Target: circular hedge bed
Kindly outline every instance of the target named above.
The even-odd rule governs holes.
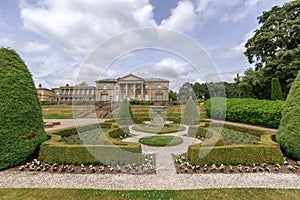
[[[174,146],[183,143],[183,139],[181,137],[169,136],[151,136],[149,137],[144,137],[139,139],[139,142],[146,145],[153,146]]]
[[[131,128],[136,131],[151,133],[162,134],[172,133],[182,131],[186,128],[185,127],[178,124],[172,124],[164,125],[164,126],[162,129],[161,126],[152,126],[148,124],[137,124],[139,125],[135,125]]]

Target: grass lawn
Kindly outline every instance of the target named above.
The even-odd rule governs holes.
[[[139,139],[139,142],[146,145],[153,146],[172,146],[180,144],[184,141],[183,140],[181,137],[169,136],[152,136],[148,137],[144,137]]]
[[[76,113],[81,113],[86,111],[94,107],[95,106],[75,106],[73,109],[72,105],[50,105],[48,106],[42,106],[43,118],[46,119],[72,119],[73,117],[73,112]],[[74,108],[74,112],[73,110]]]
[[[147,105],[131,105],[132,110],[134,118],[149,118],[150,111],[150,107]],[[180,118],[181,116],[181,106],[179,105],[171,105],[173,106],[168,106],[166,109],[166,113],[162,113],[161,115],[165,117],[172,118]]]
[[[161,128],[161,126],[151,126],[147,124],[138,124],[133,126],[133,130],[144,132],[154,133],[159,134],[164,134],[176,132],[181,131],[185,129],[184,127],[178,124],[169,124]]]
[[[82,189],[27,189],[21,188],[19,189],[0,189],[0,199],[11,200],[26,200],[28,199],[33,200],[37,200],[41,199],[45,200],[60,199],[99,199],[103,200],[114,199],[118,200],[123,199],[138,199],[142,200],[171,199],[175,200],[200,199],[223,199],[227,200],[248,199],[255,200],[266,199],[270,200],[293,199],[298,199],[300,195],[300,190],[282,189],[253,189],[255,188],[247,189],[209,189],[187,190],[171,190],[159,191],[155,190],[143,191],[130,191],[108,190]]]

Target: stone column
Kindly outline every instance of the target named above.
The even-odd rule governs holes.
[[[127,100],[128,96],[128,84],[126,82],[126,96],[125,94]]]
[[[144,101],[144,91],[143,82],[141,85],[141,100]]]
[[[134,82],[133,89],[133,94],[135,100],[136,98],[136,84]]]

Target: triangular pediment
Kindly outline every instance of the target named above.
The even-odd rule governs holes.
[[[132,74],[129,74],[125,76],[119,78],[118,81],[143,81],[144,79],[139,77]]]

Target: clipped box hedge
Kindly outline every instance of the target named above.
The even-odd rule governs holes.
[[[134,163],[138,164],[141,163],[142,154],[142,149],[140,143],[127,142],[123,142],[110,137],[110,135],[117,135],[116,133],[122,134],[120,133],[124,132],[119,128],[115,128],[104,132],[100,137],[104,137],[100,145],[71,145],[61,142],[62,139],[61,136],[77,134],[76,127],[71,127],[73,128],[59,130],[50,132],[48,134],[51,138],[51,139],[41,144],[38,158],[48,163],[71,164],[127,164]],[[88,125],[84,126],[78,127],[78,129],[85,130],[92,130],[91,128],[96,125]]]
[[[230,165],[236,165],[240,164],[247,165],[251,165],[252,163],[261,164],[261,163],[282,164],[284,160],[283,155],[278,144],[272,140],[275,134],[276,133],[269,133],[256,129],[252,129],[238,126],[228,125],[224,124],[225,127],[237,130],[243,130],[250,134],[259,135],[262,140],[253,145],[245,145],[213,146],[206,145],[202,143],[198,144],[190,145],[188,149],[188,158],[192,165],[200,165],[202,166],[206,164],[209,165],[214,164],[219,165],[223,164]]]
[[[278,128],[280,122],[282,109],[283,109],[284,101],[276,101],[262,100],[246,98],[245,99],[233,98],[226,98],[226,115],[225,119],[228,121],[249,123],[251,124],[260,125],[272,128]],[[207,115],[212,118],[217,119],[224,119],[225,112],[224,105],[224,98],[220,97],[214,97],[206,101],[206,107]],[[212,100],[214,104],[213,111],[212,109]]]

